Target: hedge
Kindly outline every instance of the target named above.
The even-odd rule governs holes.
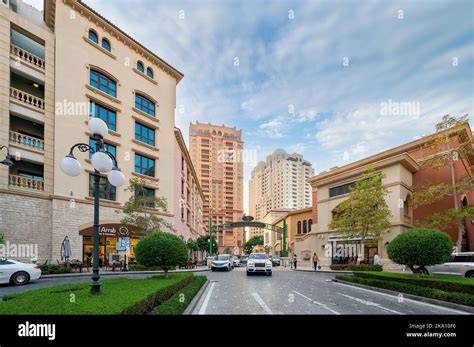
[[[330,264],[330,269],[335,270],[340,270],[359,271],[383,271],[383,269],[382,265],[364,264],[332,264],[331,266]]]
[[[0,315],[5,314],[42,315],[46,314],[50,315],[89,314],[103,315],[110,314],[118,315],[123,314],[144,314],[149,312],[155,307],[168,299],[176,292],[192,281],[193,275],[189,273],[174,273],[166,277],[162,275],[141,279],[118,278],[101,280],[101,294],[94,295],[90,293],[90,284],[86,282],[56,286],[28,291],[23,293],[5,296],[0,304]]]
[[[42,275],[53,274],[58,274],[68,273],[72,272],[70,268],[66,268],[64,265],[48,264],[42,264],[44,265],[39,265],[39,267],[42,273]]]
[[[130,264],[128,267],[129,271],[160,271],[164,270],[160,267],[156,266],[145,266],[141,264]]]
[[[207,276],[195,276],[192,282],[182,289],[178,291],[168,300],[161,304],[151,311],[151,315],[179,315],[183,313],[190,303],[194,297],[207,280]]]
[[[406,283],[424,287],[427,287],[444,291],[467,293],[473,295],[474,295],[474,280],[470,279],[450,277],[426,275],[401,274],[395,273],[385,273],[363,272],[358,272],[353,275],[362,278],[370,278],[384,280],[384,279],[401,283]]]
[[[474,297],[472,294],[456,292],[448,292],[428,287],[424,287],[407,283],[403,283],[394,281],[360,277],[356,275],[337,275],[336,279],[374,287],[420,296],[434,299],[441,300],[474,307]]]

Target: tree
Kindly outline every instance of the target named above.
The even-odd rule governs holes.
[[[0,234],[0,244],[4,244],[5,241],[4,236],[3,234]]]
[[[195,252],[199,251],[197,241],[192,239],[193,238],[189,238],[186,244],[188,250],[194,259],[194,252]]]
[[[203,235],[205,236],[201,236],[196,240],[199,251],[201,251],[203,256],[204,256],[204,252],[209,252],[209,242],[210,236],[208,235]],[[218,245],[215,237],[213,237],[213,245],[212,247],[214,255],[218,250]]]
[[[472,145],[469,137],[457,137],[457,141],[453,141],[453,138],[458,132],[468,121],[468,115],[456,118],[449,115],[445,115],[440,122],[435,125],[436,131],[433,135],[426,137],[425,146],[428,151],[427,157],[421,161],[421,166],[429,166],[434,169],[438,170],[442,168],[448,167],[451,175],[451,182],[447,183],[430,183],[416,187],[413,195],[414,207],[427,206],[449,197],[453,199],[453,208],[447,209],[440,213],[435,213],[418,223],[422,227],[430,227],[445,228],[451,226],[456,226],[458,233],[456,244],[457,249],[461,252],[463,236],[466,232],[464,226],[465,218],[474,218],[474,209],[469,206],[459,206],[458,197],[464,193],[474,190],[474,183],[472,178],[468,175],[458,177],[455,168],[456,161],[461,160],[473,155]],[[436,150],[434,155],[432,149]]]
[[[253,252],[254,247],[259,245],[263,246],[264,243],[263,236],[259,235],[258,236],[254,236],[250,238],[247,242],[244,243],[243,247],[245,254],[249,254]]]
[[[159,212],[164,213],[168,212],[166,198],[152,196],[147,194],[146,185],[146,181],[142,179],[134,178],[129,180],[130,184],[126,190],[130,191],[132,194],[128,201],[125,203],[123,211],[124,215],[121,221],[122,224],[127,225],[132,225],[136,227],[138,235],[146,235],[157,230],[167,230],[175,232],[174,228],[158,214]]]
[[[147,267],[159,266],[165,271],[165,276],[168,277],[168,271],[171,269],[188,261],[188,253],[186,243],[176,235],[166,232],[156,231],[142,238],[137,244],[135,248],[135,254],[137,262]]]
[[[348,238],[359,238],[362,245],[365,239],[380,239],[382,233],[391,227],[390,219],[392,215],[388,206],[385,200],[388,190],[383,185],[383,175],[375,173],[373,169],[369,168],[365,174],[349,188],[349,194],[348,198],[339,204],[333,211],[333,217],[331,222],[328,227],[341,233]]]
[[[425,267],[442,263],[448,260],[452,251],[452,243],[449,235],[434,229],[410,229],[396,236],[389,244],[387,248],[388,257],[397,264],[406,265],[411,269],[413,273],[423,273],[426,271]]]

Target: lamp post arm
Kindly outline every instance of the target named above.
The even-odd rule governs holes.
[[[74,145],[73,145],[70,150],[70,155],[73,155],[73,151],[77,148],[79,151],[84,153],[85,152],[90,151],[92,154],[96,152],[97,151],[88,144],[84,143],[78,143]]]

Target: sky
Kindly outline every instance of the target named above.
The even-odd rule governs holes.
[[[187,140],[189,123],[195,121],[233,126],[243,130],[244,148],[261,160],[278,148],[300,153],[313,164],[316,173],[346,164],[434,132],[434,125],[445,114],[457,115],[474,114],[474,2],[455,0],[384,1],[360,0],[305,1],[269,0],[85,0],[86,3],[183,73],[185,77],[177,87],[176,123]],[[248,179],[256,161],[245,162],[245,211],[248,207]],[[39,5],[43,0],[28,0],[24,2]]]

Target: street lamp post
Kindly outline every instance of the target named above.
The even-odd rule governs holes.
[[[72,177],[80,175],[82,170],[81,165],[75,157],[73,153],[76,148],[81,152],[88,152],[92,153],[91,160],[94,170],[94,213],[93,240],[94,244],[93,251],[93,268],[91,288],[91,293],[96,294],[100,293],[99,256],[99,187],[101,174],[107,174],[107,179],[113,186],[118,187],[125,184],[125,177],[118,167],[116,158],[113,154],[105,150],[103,138],[108,134],[108,128],[105,122],[99,118],[90,117],[88,124],[89,130],[95,143],[93,147],[85,143],[78,143],[72,146],[69,152],[61,162],[60,167],[65,174]]]
[[[0,162],[0,164],[2,164],[10,167],[14,165],[13,161],[11,159],[9,152],[9,148],[7,146],[1,145],[0,147],[0,151],[3,151],[3,149],[6,149],[6,154],[5,159]]]

